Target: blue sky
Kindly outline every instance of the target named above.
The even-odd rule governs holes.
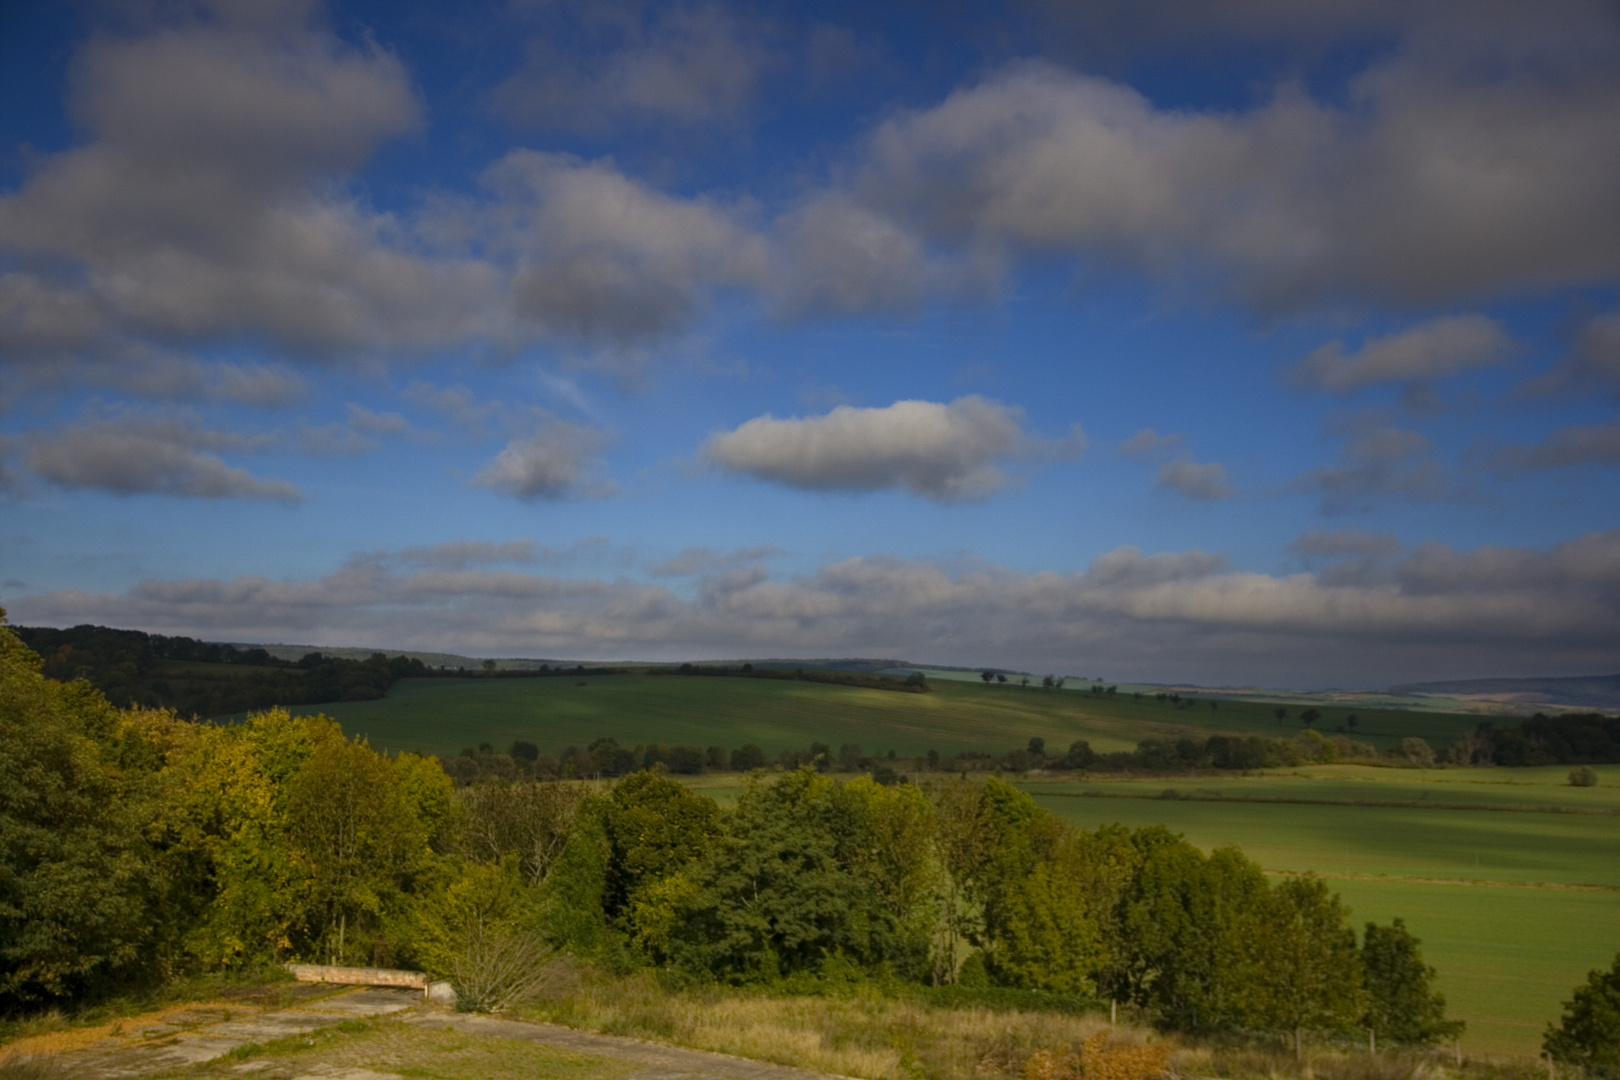
[[[179,2],[58,4],[18,0],[0,20],[0,601],[17,624],[97,623],[213,638],[585,659],[875,655],[1125,679],[1373,687],[1426,678],[1607,672],[1620,667],[1620,17],[1611,4],[1251,0],[923,5]]]

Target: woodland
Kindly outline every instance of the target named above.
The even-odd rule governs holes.
[[[659,761],[609,782],[491,778],[458,786],[436,757],[379,753],[328,718],[268,710],[231,725],[189,720],[163,709],[118,709],[90,684],[46,679],[42,659],[0,625],[0,1009],[8,1013],[92,1001],[132,985],[300,960],[419,968],[457,981],[468,1007],[499,1005],[522,987],[489,972],[535,970],[561,955],[617,972],[652,971],[671,983],[800,988],[839,979],[1083,1011],[1125,1006],[1167,1032],[1296,1045],[1314,1039],[1430,1046],[1458,1035],[1415,938],[1399,919],[1356,929],[1327,883],[1306,873],[1273,880],[1234,847],[1204,853],[1163,827],[1078,829],[1001,778],[940,775],[911,784],[825,775],[813,764],[749,772],[730,807],[680,784]]]

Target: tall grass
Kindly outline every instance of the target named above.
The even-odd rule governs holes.
[[[1367,1052],[1354,1046],[1307,1046],[1302,1057],[1280,1045],[1228,1045],[1158,1035],[1133,1016],[1112,1025],[1104,1015],[987,1005],[944,1005],[881,983],[851,983],[813,994],[714,986],[672,988],[646,972],[618,977],[596,968],[584,968],[572,993],[536,1003],[521,1013],[524,1017],[869,1080],[1141,1080],[1168,1063],[1162,1074],[1181,1080],[1545,1080],[1546,1071],[1531,1058],[1455,1057],[1452,1049]]]
[[[858,985],[836,994],[797,995],[716,987],[668,990],[646,973],[619,978],[594,972],[583,979],[573,996],[532,1006],[526,1016],[609,1033],[656,1040],[868,1080],[964,1080],[984,1076],[1023,1077],[1027,1061],[1042,1048],[1078,1047],[1088,1038],[1102,1033],[1121,1045],[1136,1045],[1154,1037],[1145,1029],[1124,1025],[1114,1027],[1101,1017],[983,1007],[943,1008],[918,1000],[886,995],[879,987]]]

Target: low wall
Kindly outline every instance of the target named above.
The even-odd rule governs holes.
[[[399,987],[426,990],[429,981],[427,976],[421,972],[392,969],[344,967],[306,964],[286,964],[287,968],[298,981],[352,985]]]

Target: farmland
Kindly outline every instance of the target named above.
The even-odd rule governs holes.
[[[734,747],[753,742],[771,754],[813,742],[860,744],[869,754],[894,750],[899,756],[976,751],[1003,753],[1037,735],[1058,751],[1083,738],[1098,752],[1132,749],[1142,738],[1227,733],[1285,736],[1299,733],[1298,708],[1280,723],[1270,703],[1221,702],[1216,710],[1201,701],[1187,708],[1129,695],[1095,695],[1078,690],[1047,691],[1010,685],[991,687],[960,681],[935,681],[929,694],[908,694],[817,684],[743,679],[624,676],[506,680],[406,679],[394,684],[385,700],[302,707],[295,712],[326,712],[380,748],[449,755],[484,741],[501,748],[520,738],[552,751],[610,735],[626,745],[643,742]],[[1387,747],[1410,735],[1428,738],[1438,749],[1479,722],[1478,716],[1402,710],[1360,710],[1353,737]],[[1327,709],[1316,727],[1329,732],[1342,725],[1348,711]]]
[[[1620,947],[1620,817],[1620,767],[1599,768],[1600,786],[1578,790],[1564,783],[1566,769],[1389,770],[1352,766],[1328,766],[1271,775],[1215,779],[1025,785],[1040,804],[1083,828],[1116,821],[1131,826],[1164,823],[1203,849],[1235,844],[1270,871],[1313,870],[1330,878],[1360,922],[1401,916],[1425,944],[1426,960],[1437,967],[1452,1014],[1470,1022],[1463,1046],[1479,1052],[1536,1053],[1542,1029],[1590,968],[1607,964]],[[1158,798],[1171,783],[1180,799]]]
[[[1588,969],[1609,962],[1620,944],[1620,768],[1599,768],[1600,785],[1575,789],[1566,783],[1567,768],[1401,769],[1351,765],[1326,765],[1245,775],[1074,780],[1060,776],[1025,784],[1040,804],[1078,826],[1166,824],[1203,849],[1234,844],[1271,872],[1312,870],[1329,877],[1361,922],[1402,916],[1423,942],[1454,1014],[1470,1021],[1463,1046],[1477,1052],[1534,1054],[1544,1025]],[[501,748],[520,738],[553,750],[613,734],[621,743],[758,744],[770,753],[815,742],[857,742],[869,753],[1004,752],[1038,735],[1055,749],[1084,738],[1100,751],[1127,749],[1143,738],[1228,733],[1282,736],[1299,733],[1297,718],[1278,723],[1272,702],[1178,707],[1152,699],[937,680],[930,694],[908,694],[791,682],[626,675],[575,680],[401,680],[384,700],[303,709],[328,712],[381,748],[447,754],[484,741]],[[1387,746],[1415,734],[1440,747],[1478,722],[1478,716],[1395,710],[1362,711],[1355,737]],[[724,803],[735,791],[735,778],[714,774],[693,781]],[[1326,708],[1319,729],[1340,726],[1342,714]]]

